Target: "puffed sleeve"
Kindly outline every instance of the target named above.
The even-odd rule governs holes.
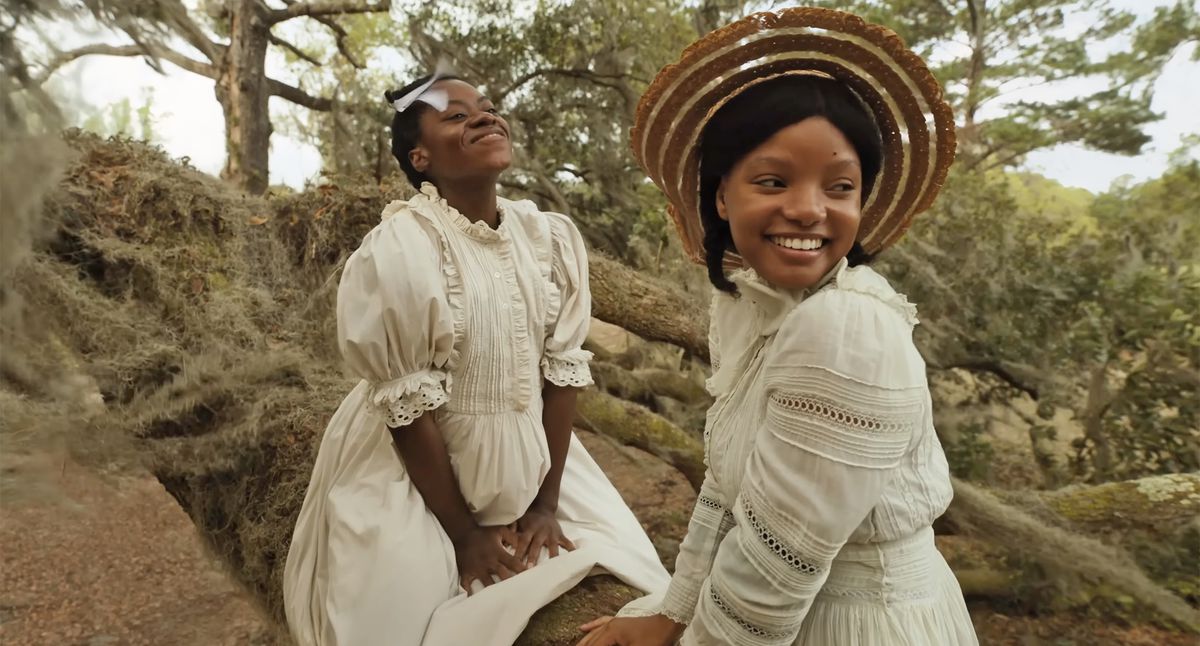
[[[410,213],[402,211],[372,230],[346,262],[337,296],[338,339],[342,355],[351,372],[370,383],[369,403],[384,417],[389,428],[405,427],[426,412],[447,403],[450,383],[449,370],[454,347],[453,315],[446,291],[445,270],[439,244]]]
[[[911,321],[884,300],[856,291],[829,288],[808,299],[789,314],[768,353],[764,369],[766,420],[757,437],[733,511],[737,525],[724,536],[702,590],[694,617],[682,641],[685,646],[711,646],[735,643],[749,646],[792,645],[836,554],[876,505],[910,447],[926,406],[928,393],[923,363],[912,342]]]
[[[550,278],[553,289],[557,290],[555,305],[548,314],[544,352],[541,362],[543,375],[547,381],[560,386],[584,387],[593,383],[588,363],[593,353],[581,349],[589,330],[591,311],[591,300],[588,282],[587,254],[582,237],[571,220],[559,214],[546,213],[550,219],[550,230],[553,253]]]

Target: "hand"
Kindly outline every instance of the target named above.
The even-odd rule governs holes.
[[[531,567],[535,565],[543,547],[548,548],[550,558],[557,557],[560,546],[570,551],[575,549],[575,545],[563,533],[554,513],[535,502],[515,524],[517,535],[515,556]]]
[[[675,643],[683,633],[686,627],[660,614],[643,617],[601,617],[581,626],[581,630],[588,633],[576,646],[669,646]]]
[[[515,533],[507,526],[478,527],[468,531],[459,541],[454,541],[455,555],[458,568],[461,586],[471,595],[471,582],[478,579],[485,587],[494,583],[493,576],[505,580],[526,569],[524,563],[510,553],[506,547],[515,547],[517,540]]]

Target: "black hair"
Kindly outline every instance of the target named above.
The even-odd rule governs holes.
[[[882,166],[882,144],[879,130],[873,118],[859,98],[842,82],[814,76],[787,76],[758,84],[731,100],[717,112],[705,127],[701,137],[700,154],[700,214],[704,231],[703,245],[710,282],[719,290],[736,294],[737,288],[724,273],[723,259],[727,251],[735,250],[729,223],[719,217],[716,205],[716,195],[722,179],[739,160],[783,129],[811,117],[824,117],[840,130],[855,149],[860,161],[863,184],[861,194],[864,202],[869,195]],[[847,257],[852,265],[864,264],[871,258],[856,241]]]
[[[414,168],[409,157],[410,152],[416,147],[420,140],[419,117],[431,107],[423,102],[415,101],[403,112],[395,112],[391,123],[391,151],[411,184],[418,190],[423,182],[432,181],[429,177]],[[385,92],[385,98],[389,104],[411,92],[430,80],[433,75],[426,75],[399,89]],[[438,80],[462,80],[455,76],[442,76]]]

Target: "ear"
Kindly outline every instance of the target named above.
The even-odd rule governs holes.
[[[428,170],[430,164],[430,160],[428,152],[422,145],[418,145],[409,152],[409,158],[410,162],[416,171],[423,174]]]
[[[728,221],[729,219],[725,198],[726,188],[726,178],[723,177],[720,182],[715,195],[715,202],[718,216],[723,220]]]

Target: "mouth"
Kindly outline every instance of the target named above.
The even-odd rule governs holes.
[[[767,236],[768,240],[777,247],[792,253],[788,255],[797,255],[810,256],[819,253],[829,242],[827,238],[807,236],[803,237],[789,236]]]
[[[473,144],[478,143],[487,143],[496,141],[507,140],[507,133],[500,129],[492,129],[478,135],[471,139],[469,143]]]

